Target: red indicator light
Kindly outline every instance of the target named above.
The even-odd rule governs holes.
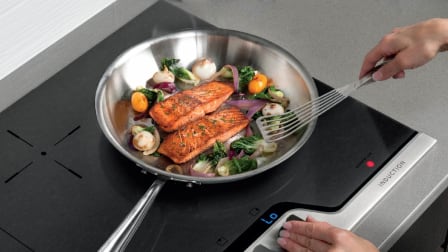
[[[365,163],[368,168],[373,168],[375,166],[375,162],[371,161],[373,160],[367,160],[369,161],[365,161],[367,162]]]

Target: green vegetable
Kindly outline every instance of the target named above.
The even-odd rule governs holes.
[[[176,68],[173,73],[177,79],[187,84],[196,85],[199,83],[200,79],[193,74],[192,72],[185,68],[181,67],[177,68]]]
[[[151,104],[153,104],[155,102],[159,102],[164,100],[164,95],[162,91],[157,89],[152,89],[143,88],[135,90],[144,94],[150,103]]]
[[[285,95],[283,91],[273,86],[270,86],[261,92],[253,95],[251,95],[247,98],[252,99],[262,99],[281,104],[286,109],[289,105],[289,100]]]
[[[267,91],[267,89],[265,89],[265,90],[259,93],[248,96],[249,99],[259,99],[270,100],[272,98]]]
[[[252,117],[252,120],[255,120],[259,117],[263,115],[261,110],[257,111]]]
[[[227,176],[241,173],[256,169],[257,167],[257,163],[256,159],[253,159],[248,156],[243,156],[242,158],[238,158],[226,159],[218,165],[217,169],[217,173],[221,176]]]
[[[174,69],[178,67],[176,66],[179,62],[180,61],[179,59],[169,58],[163,58],[161,61],[160,71],[165,69],[165,66],[169,71],[174,72]]]
[[[289,98],[287,98],[284,94],[284,92],[274,87],[270,87],[267,91],[271,98],[269,100],[280,104],[285,108],[287,108],[289,105]]]
[[[231,68],[229,67],[224,66],[224,68],[223,66],[219,72],[219,76],[223,77],[224,78],[232,78],[233,76],[233,74]]]
[[[239,91],[244,92],[248,91],[247,90],[248,83],[252,80],[255,75],[255,70],[250,66],[244,66],[242,67],[237,67],[238,71],[239,79]]]
[[[262,152],[267,153],[275,152],[277,148],[277,144],[275,143],[267,143],[261,136],[257,135],[251,135],[253,136],[243,137],[231,143],[231,148],[235,150],[237,152],[243,151],[247,154],[250,155],[259,150]]]
[[[219,141],[216,141],[213,147],[213,152],[208,154],[203,154],[205,153],[199,155],[197,162],[201,161],[205,161],[210,162],[210,163],[212,166],[216,166],[220,159],[226,157],[227,155],[225,147],[223,143]]]
[[[272,98],[276,97],[280,98],[284,98],[285,96],[283,92],[284,91],[282,91],[278,89],[273,86],[272,86],[267,90],[270,94]]]
[[[240,67],[236,67],[236,68],[238,72],[238,87],[239,91],[243,92],[247,92],[248,83],[254,78],[255,74],[255,70],[250,66],[242,66]],[[223,66],[217,73],[217,75],[223,78],[230,79],[234,78],[233,77],[232,69],[227,66]]]
[[[282,115],[271,116],[270,122],[267,123],[268,126],[269,124],[269,130],[274,131],[274,130],[278,130],[280,129],[280,125],[282,121],[287,121],[285,120],[291,119],[292,116],[295,117],[296,117],[294,113],[293,115],[290,116],[280,116]]]
[[[155,126],[152,125],[152,126],[145,127],[143,130],[147,131],[153,134],[155,133]]]
[[[183,82],[189,84],[196,85],[198,84],[200,80],[193,73],[187,69],[186,68],[177,66],[180,60],[179,59],[169,58],[163,58],[161,61],[161,70],[165,69],[165,67],[171,72],[172,72],[177,79]]]
[[[145,130],[145,128],[141,126],[137,125],[135,125],[131,127],[131,132],[133,136],[134,136],[141,132]]]
[[[270,94],[274,94],[278,96],[278,97],[282,97],[284,96],[283,91],[280,90],[273,86],[270,86],[261,92],[256,94],[251,95],[249,98],[256,99],[264,99],[269,100],[273,99],[273,96]]]
[[[213,169],[214,167],[211,163],[211,162],[206,159],[202,159],[204,160],[198,160],[194,165],[192,168],[194,171],[206,174],[207,173],[214,173]]]
[[[221,141],[216,141],[213,147],[213,152],[208,154],[200,154],[193,167],[192,167],[195,171],[203,173],[214,173],[214,169],[215,167],[221,159],[227,156],[226,150],[224,145]]]

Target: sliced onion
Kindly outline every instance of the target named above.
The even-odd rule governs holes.
[[[227,151],[231,150],[231,147],[230,146],[232,142],[237,140],[243,137],[244,135],[245,137],[245,132],[241,131],[239,132],[235,135],[228,139],[224,144],[225,148]]]
[[[176,85],[172,82],[162,82],[154,85],[153,88],[162,90],[168,93],[173,93],[177,91],[177,89]]]
[[[133,119],[134,121],[138,121],[149,117],[149,114],[147,112],[137,113],[137,111]]]
[[[262,101],[258,103],[249,109],[246,115],[247,118],[251,119],[255,113],[257,113],[259,111],[265,106],[266,102],[267,101],[261,100]]]
[[[250,125],[249,123],[246,127],[245,132],[245,136],[248,137],[253,135],[253,132],[250,126]]]
[[[266,100],[256,99],[243,99],[241,100],[230,100],[226,102],[227,104],[235,106],[243,110],[249,110],[253,107],[260,107],[264,106],[267,102]]]
[[[209,81],[215,80],[216,79],[222,75],[226,70],[227,72],[226,68],[230,68],[232,72],[233,84],[235,93],[236,92],[238,92],[239,82],[239,76],[237,67],[236,67],[232,65],[225,65],[217,72],[210,77]]]
[[[235,158],[236,154],[235,150],[231,149],[227,152],[228,158],[230,161],[234,156]]]
[[[237,159],[238,157],[238,159],[243,157],[245,154],[245,153],[242,149],[236,157]]]
[[[230,149],[228,153],[227,159],[230,160],[232,160],[234,158],[238,159],[242,158],[245,154],[245,153],[242,149],[238,154],[235,150],[231,149]]]
[[[250,119],[252,118],[255,113],[259,111],[264,107],[267,102],[266,100],[254,99],[250,99],[252,100],[245,99],[247,100],[231,100],[226,102],[227,104],[235,106],[242,110],[247,110],[247,112],[246,117]]]
[[[239,86],[239,77],[238,70],[235,66],[231,65],[226,65],[223,67],[229,67],[232,71],[233,78],[234,90],[236,92],[238,92]]]

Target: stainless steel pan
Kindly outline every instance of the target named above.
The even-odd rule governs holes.
[[[119,251],[124,249],[141,222],[165,182],[169,180],[181,181],[191,184],[225,183],[244,179],[263,172],[276,166],[288,158],[301,148],[310,136],[314,128],[315,121],[310,123],[303,134],[292,136],[278,143],[279,149],[270,159],[255,170],[240,174],[223,177],[195,177],[188,175],[173,174],[164,170],[170,162],[168,158],[145,156],[129,147],[127,136],[133,117],[133,113],[129,107],[124,105],[123,96],[139,86],[144,86],[146,82],[158,70],[161,59],[167,57],[178,58],[183,66],[188,67],[198,58],[203,57],[211,58],[219,68],[227,64],[239,66],[249,65],[267,74],[290,99],[290,107],[296,107],[318,96],[313,79],[299,61],[282,48],[264,39],[246,33],[229,30],[217,29],[219,30],[192,30],[175,33],[145,41],[129,49],[119,56],[107,69],[101,79],[98,86],[95,99],[95,105],[98,122],[105,136],[116,149],[143,169],[157,176],[156,180],[116,230],[100,249],[100,251]]]

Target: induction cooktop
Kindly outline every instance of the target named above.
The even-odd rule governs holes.
[[[137,166],[124,157],[110,145],[97,124],[94,106],[95,92],[98,82],[107,66],[124,50],[146,39],[176,31],[194,28],[213,28],[213,26],[162,1],[147,10],[0,114],[0,203],[0,245],[6,251],[95,251],[103,244],[155,179],[152,174],[143,174]],[[367,216],[372,208],[413,168],[415,164],[437,141],[426,134],[416,131],[352,98],[348,98],[319,119],[311,137],[297,153],[277,167],[259,175],[242,181],[215,185],[194,185],[171,181],[167,182],[128,247],[128,251],[177,251],[181,248],[188,251],[279,251],[275,244],[275,236],[281,224],[288,218],[304,218],[309,214],[344,228],[353,229]],[[315,79],[320,95],[332,89],[327,84]],[[177,20],[162,15],[168,7]]]

